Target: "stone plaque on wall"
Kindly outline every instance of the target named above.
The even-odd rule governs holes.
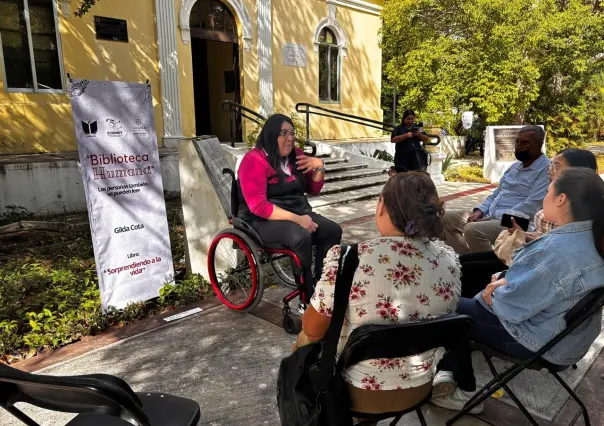
[[[99,40],[104,40],[124,42],[128,42],[128,28],[126,20],[111,18],[108,17],[94,16],[96,37]]]
[[[298,67],[307,67],[307,56],[306,47],[302,45],[283,43],[283,65],[287,66]]]
[[[515,126],[510,128],[494,128],[494,133],[495,153],[496,161],[516,161],[514,152],[515,148],[515,141],[519,128]]]

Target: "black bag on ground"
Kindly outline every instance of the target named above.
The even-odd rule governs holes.
[[[336,354],[354,275],[359,263],[357,245],[343,246],[341,252],[335,287],[334,306],[332,317],[327,333],[322,341],[309,344],[299,348],[291,355],[283,359],[279,368],[277,386],[277,402],[282,426],[351,426],[350,403],[345,384],[339,372],[336,372]]]

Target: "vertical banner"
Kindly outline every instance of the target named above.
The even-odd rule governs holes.
[[[69,86],[82,174],[86,196],[103,309],[110,307],[122,308],[131,302],[147,300],[158,296],[160,288],[166,283],[173,283],[174,275],[158,150],[150,85],[144,84],[101,81],[71,80]]]

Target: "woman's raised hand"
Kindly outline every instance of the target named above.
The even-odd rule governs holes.
[[[325,166],[323,162],[320,158],[314,157],[310,157],[305,155],[297,156],[297,160],[296,162],[297,166],[297,170],[304,172],[302,173],[307,173],[316,169],[319,169]]]
[[[318,228],[318,226],[312,219],[309,215],[301,215],[303,216],[298,216],[298,218],[297,223],[305,229],[311,233],[314,233]]]

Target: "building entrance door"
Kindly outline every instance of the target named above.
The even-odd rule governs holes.
[[[195,111],[196,135],[216,135],[220,141],[230,141],[230,123],[229,114],[222,109],[222,102],[227,99],[241,104],[240,89],[240,67],[239,60],[240,56],[236,23],[234,16],[228,7],[219,0],[198,0],[192,9],[190,19]],[[241,141],[241,118],[237,116],[234,124],[237,141]]]

